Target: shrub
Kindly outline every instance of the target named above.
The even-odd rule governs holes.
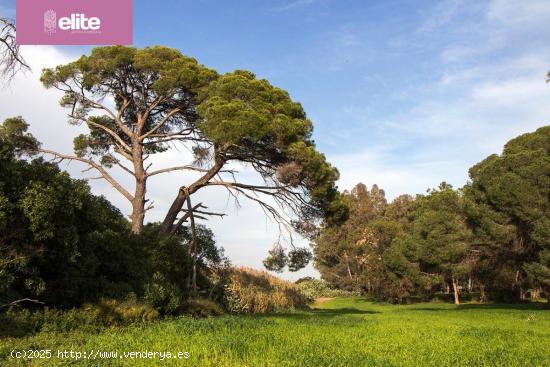
[[[305,307],[307,300],[293,283],[285,281],[271,275],[266,272],[242,267],[238,267],[230,269],[229,271],[225,297],[227,309],[231,312],[236,313],[264,313],[301,307]]]
[[[103,300],[96,304],[90,304],[84,305],[83,310],[85,312],[90,312],[97,315],[97,319],[102,325],[109,326],[128,325],[136,323],[149,322],[156,321],[159,317],[159,313],[149,305],[142,304],[138,303],[134,300],[130,300],[125,302],[121,302],[114,300]]]
[[[150,306],[138,303],[133,300],[122,302],[111,300],[102,300],[95,304],[86,304],[81,308],[62,310],[45,308],[41,310],[31,311],[27,309],[18,310],[12,309],[0,314],[0,336],[20,337],[42,331],[47,332],[61,333],[76,330],[91,332],[99,331],[102,327],[125,326],[139,323],[156,321],[159,317],[159,313]]]
[[[181,310],[183,305],[184,295],[177,283],[171,282],[164,277],[162,273],[158,272],[153,275],[153,280],[145,286],[145,292],[144,297],[145,301],[157,310],[158,310],[163,314],[168,314],[172,315],[176,314]]]
[[[224,311],[221,306],[213,301],[204,299],[195,299],[187,301],[186,309],[186,313],[196,318],[223,315]]]
[[[349,291],[337,289],[332,288],[328,283],[322,280],[317,279],[308,277],[297,280],[296,282],[296,286],[302,294],[306,297],[309,302],[311,302],[318,298],[325,297],[346,297],[357,296],[360,294],[357,292]]]

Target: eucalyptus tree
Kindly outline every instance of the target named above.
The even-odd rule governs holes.
[[[379,256],[377,247],[379,228],[369,225],[381,219],[387,206],[387,202],[384,191],[374,184],[370,190],[364,184],[359,183],[349,192],[344,192],[343,197],[349,208],[349,216],[345,222],[324,226],[314,242],[315,265],[323,278],[333,286],[350,289],[371,289],[369,285],[376,282],[369,274],[381,275],[375,269],[378,265],[376,260]]]
[[[86,126],[89,131],[74,138],[74,155],[40,148],[40,152],[52,155],[58,159],[80,161],[95,170],[129,201],[132,207],[131,220],[133,233],[142,231],[145,213],[153,207],[146,190],[149,178],[174,171],[191,171],[200,174],[196,180],[181,183],[160,227],[160,234],[164,236],[174,233],[182,221],[181,212],[189,196],[204,188],[223,187],[236,198],[243,197],[255,202],[280,223],[290,224],[268,197],[296,214],[300,223],[324,217],[334,221],[346,216],[346,210],[335,185],[339,173],[316,148],[312,139],[312,123],[307,117],[301,105],[291,99],[288,93],[247,71],[236,71],[222,75],[173,49],[157,46],[140,49],[120,46],[94,48],[89,55],[67,64],[44,70],[41,79],[45,87],[63,91],[61,105],[69,109],[69,122]],[[149,157],[182,145],[193,152],[194,158],[188,162],[181,155],[181,164],[152,170]],[[234,162],[250,166],[262,177],[263,184],[242,181],[228,165]],[[133,179],[133,188],[126,187],[112,175],[110,169],[117,166]]]

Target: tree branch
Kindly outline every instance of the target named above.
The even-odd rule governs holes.
[[[149,136],[153,134],[160,128],[174,115],[180,111],[180,108],[175,108],[168,113],[163,117],[161,121],[145,134],[140,136],[139,138],[141,141]]]
[[[52,155],[57,158],[61,160],[68,160],[70,161],[74,160],[82,162],[96,169],[100,173],[102,177],[106,180],[118,191],[131,202],[134,200],[134,197],[119,183],[99,164],[92,160],[80,157],[67,155],[46,149],[38,148],[37,151],[43,153]]]

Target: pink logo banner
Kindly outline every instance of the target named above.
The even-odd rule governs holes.
[[[128,45],[133,43],[133,0],[16,0],[16,24],[17,28],[16,37],[17,45]]]

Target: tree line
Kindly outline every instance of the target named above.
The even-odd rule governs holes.
[[[492,155],[470,169],[470,183],[457,190],[446,184],[415,197],[403,195],[388,203],[382,189],[359,184],[350,192],[340,193],[336,185],[339,173],[316,148],[312,137],[313,125],[300,104],[292,100],[287,92],[245,70],[221,74],[172,49],[160,46],[142,48],[115,46],[97,48],[73,62],[42,71],[42,85],[62,91],[61,105],[69,111],[69,123],[87,127],[86,133],[74,137],[74,153],[52,151],[27,132],[28,126],[22,117],[7,119],[0,128],[0,253],[0,301],[9,304],[25,298],[55,306],[67,307],[106,297],[120,298],[132,292],[167,312],[179,307],[190,295],[189,270],[198,259],[199,289],[214,289],[208,277],[209,269],[227,263],[207,227],[198,226],[198,248],[190,250],[193,229],[184,225],[192,213],[205,216],[200,203],[190,206],[190,197],[200,190],[223,186],[238,205],[242,199],[256,203],[285,231],[295,230],[312,241],[314,261],[323,278],[336,287],[357,291],[398,303],[414,297],[429,299],[440,291],[452,293],[457,303],[462,289],[479,290],[481,299],[513,301],[550,293],[550,126],[508,141],[501,155]],[[105,180],[130,203],[132,209],[127,218],[103,198],[92,195],[86,181],[72,179],[56,166],[60,161],[79,161]],[[160,223],[145,223],[145,215],[155,204],[146,192],[150,177],[170,172],[188,172]],[[297,271],[313,258],[308,249],[293,248],[287,253],[278,243],[263,264],[269,269]],[[192,159],[183,153],[177,166],[153,167],[150,157],[179,148],[192,152]],[[3,68],[23,65],[17,48],[4,47]],[[252,168],[263,183],[240,176],[235,164]],[[112,175],[113,169],[128,175],[133,185],[126,187]],[[4,39],[10,41],[15,29],[9,22]]]
[[[429,300],[439,292],[451,294],[455,303],[459,303],[462,291],[478,291],[481,303],[487,300],[514,302],[527,298],[537,299],[543,294],[550,297],[550,125],[512,139],[506,144],[501,154],[489,156],[469,170],[470,180],[463,188],[455,189],[444,181],[438,188],[428,190],[426,194],[416,196],[402,195],[388,202],[382,189],[374,184],[370,190],[363,184],[358,184],[349,192],[344,192],[344,198],[350,209],[349,218],[341,225],[325,225],[314,242],[314,261],[323,278],[335,287],[354,290],[386,300],[399,303],[415,298]]]

